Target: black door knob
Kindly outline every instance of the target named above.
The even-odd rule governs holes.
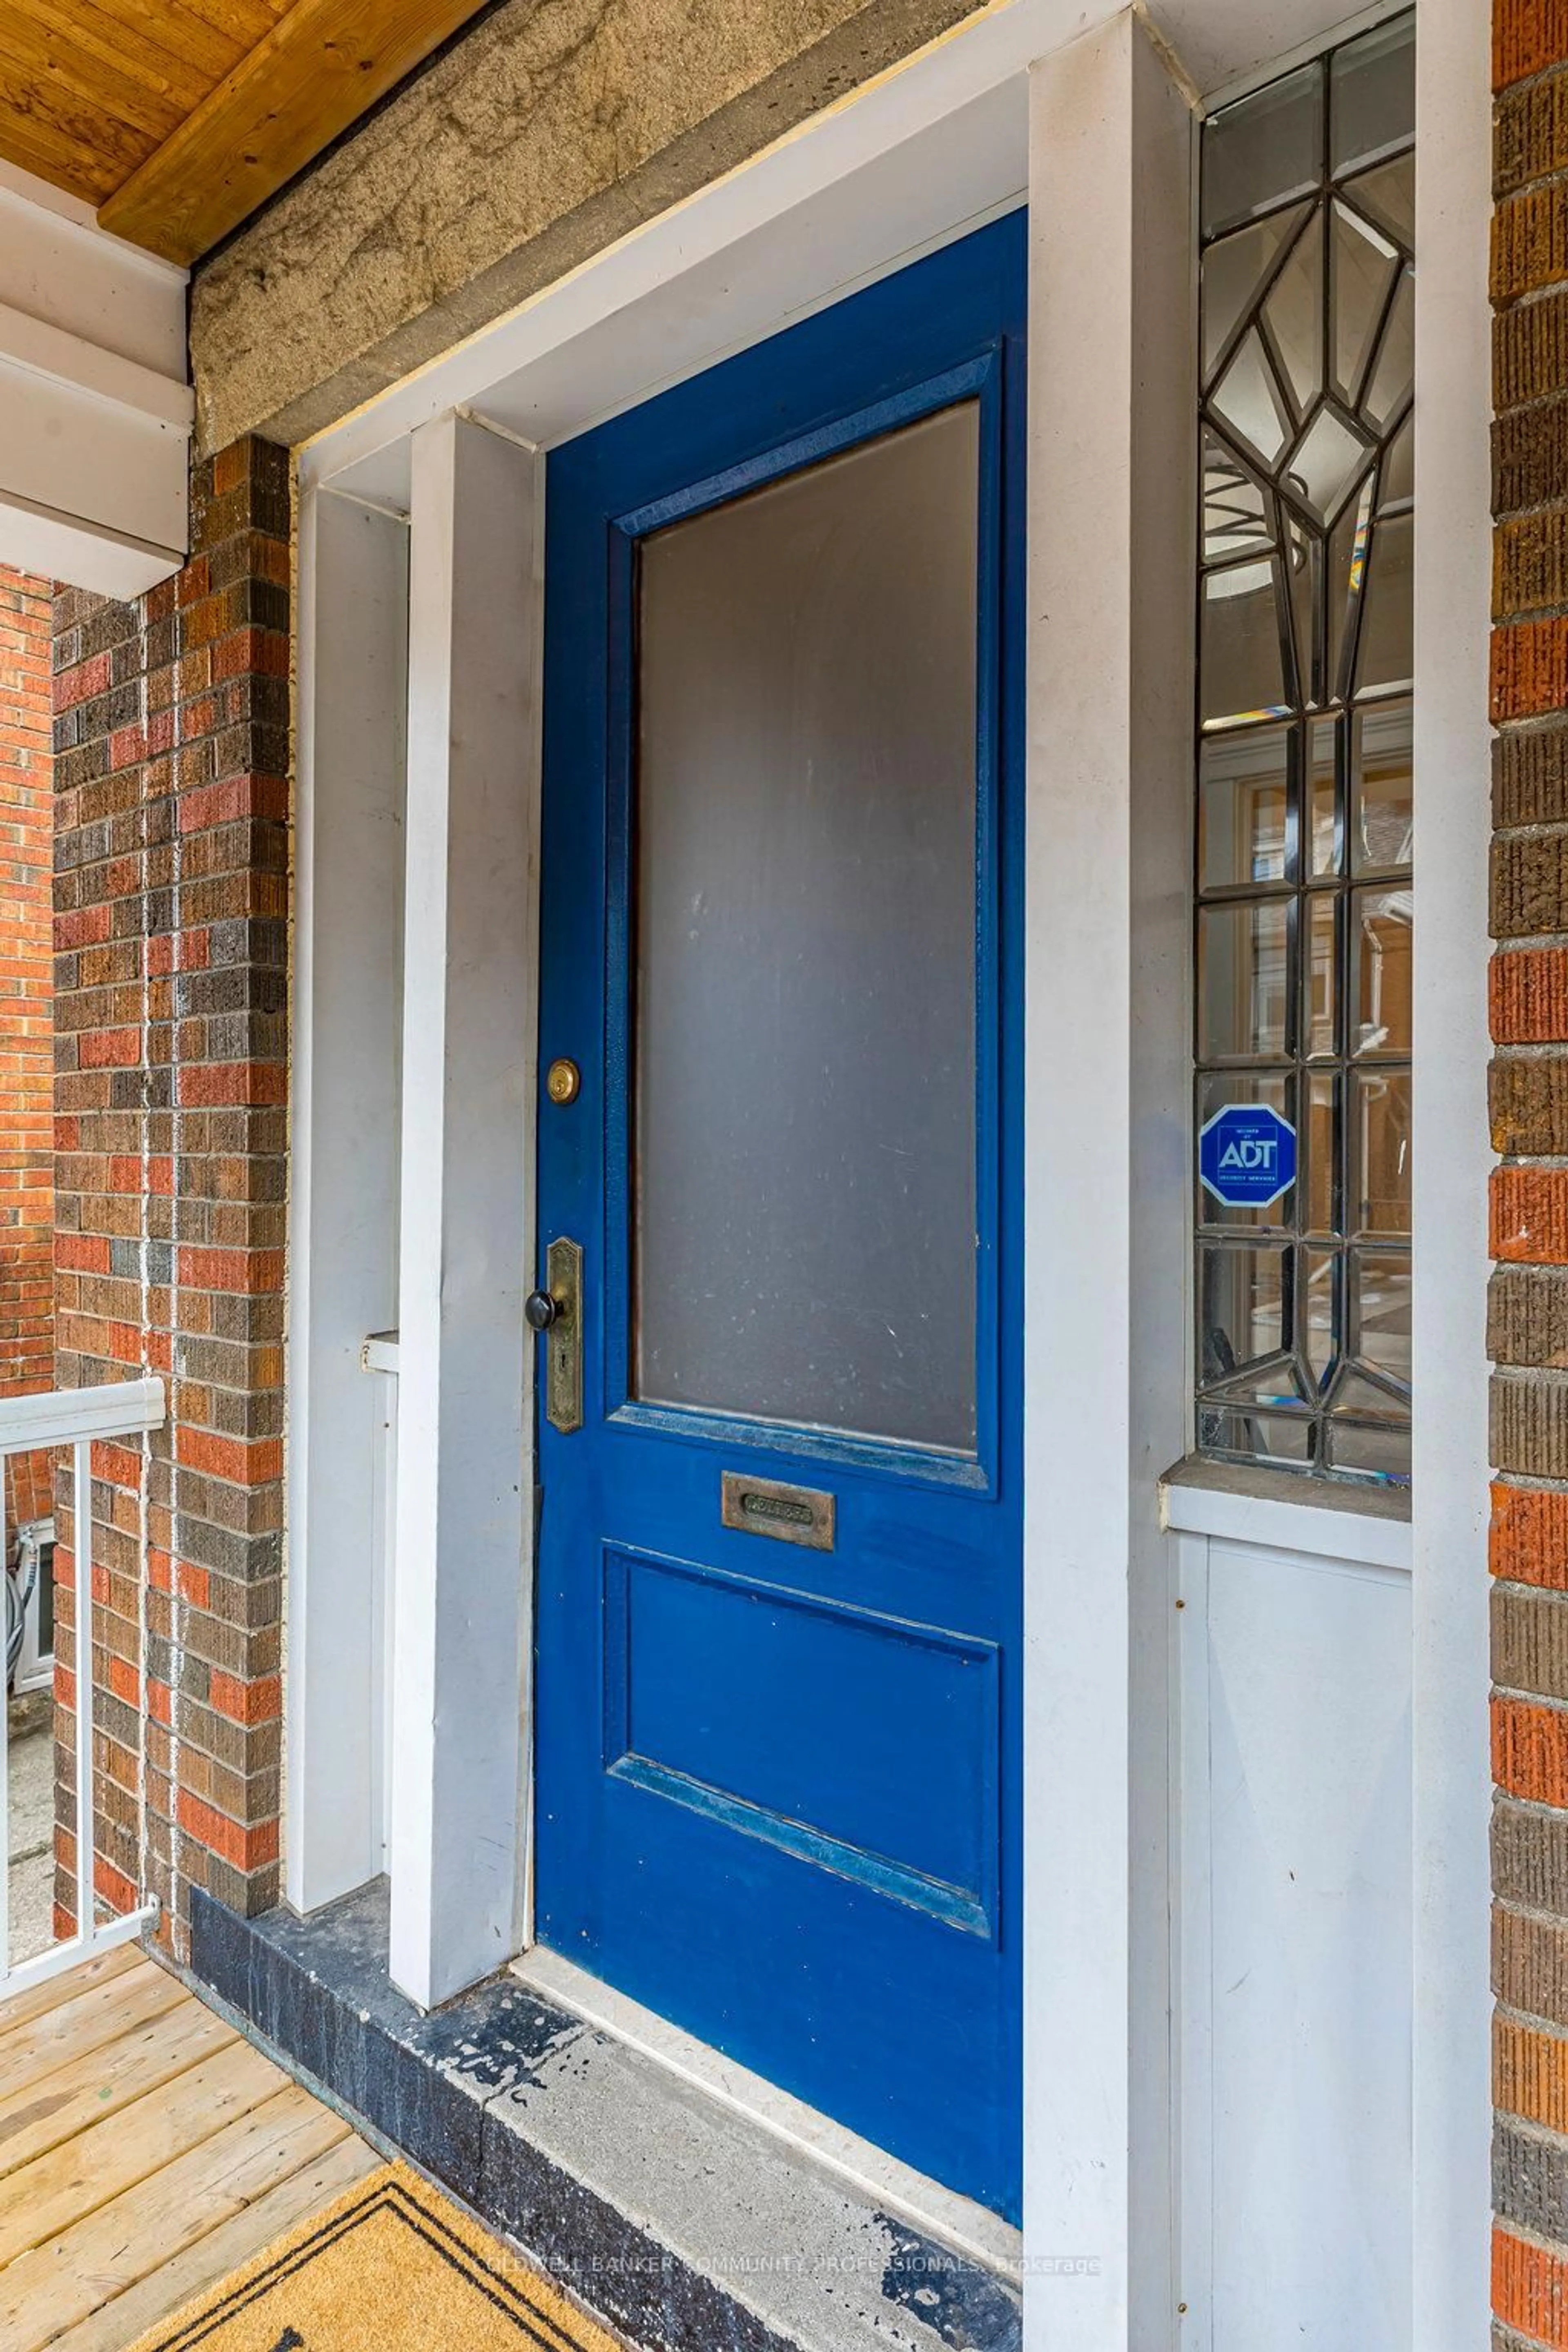
[[[524,1309],[525,1319],[532,1330],[542,1333],[551,1328],[560,1318],[563,1311],[561,1304],[549,1291],[535,1290],[526,1298]]]

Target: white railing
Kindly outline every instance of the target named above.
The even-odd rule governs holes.
[[[156,1903],[143,1902],[131,1911],[99,1922],[94,1880],[93,1738],[91,1446],[94,1441],[138,1435],[163,1425],[166,1411],[163,1382],[149,1378],[0,1401],[0,1471],[9,1455],[72,1447],[72,1585],[74,1593],[73,1656],[76,1720],[75,1746],[76,1930],[72,1937],[11,1968],[9,1904],[10,1812],[7,1710],[0,1717],[0,1844],[8,1866],[0,1880],[0,2000],[78,1964],[89,1954],[132,1938],[157,1915]]]

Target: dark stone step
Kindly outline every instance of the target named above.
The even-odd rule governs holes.
[[[760,2124],[710,2099],[651,2059],[503,1974],[425,2015],[389,1982],[387,1883],[379,1881],[303,1920],[282,1907],[248,1922],[197,1889],[192,1895],[192,1972],[284,2060],[439,2182],[633,2343],[664,2352],[1020,2352],[1020,2301],[1013,2282],[880,2208]]]

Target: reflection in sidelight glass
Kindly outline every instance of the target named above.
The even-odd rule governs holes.
[[[1200,883],[1205,888],[1285,879],[1289,737],[1279,728],[1211,738],[1201,747],[1198,809]]]
[[[1267,1210],[1237,1211],[1197,1187],[1197,1446],[1216,1455],[1355,1478],[1408,1478],[1411,1150],[1413,429],[1415,16],[1394,17],[1212,115],[1204,129],[1201,181],[1201,476],[1194,1038],[1199,1121],[1227,1102],[1268,1101],[1297,1128],[1298,1180]]]
[[[1359,1069],[1352,1077],[1351,1144],[1352,1185],[1352,1230],[1358,1236],[1407,1239],[1411,1230],[1409,1183],[1411,1097],[1409,1070]]]
[[[1284,199],[1316,188],[1321,173],[1324,68],[1320,59],[1268,84],[1237,102],[1223,115],[1224,137],[1206,139],[1202,180],[1202,226],[1205,241],[1234,225],[1275,209]]]
[[[1205,580],[1200,629],[1200,669],[1205,715],[1265,715],[1285,709],[1281,646],[1279,558],[1270,558],[1210,572]]]
[[[971,401],[651,535],[640,548],[636,854],[634,1393],[639,1398],[971,1453],[976,1445],[976,732],[979,422]]]
[[[1247,901],[1201,909],[1198,931],[1198,1017],[1201,1056],[1206,1061],[1278,1055],[1284,1051],[1288,1017],[1286,989],[1289,967],[1286,908],[1273,901]]]

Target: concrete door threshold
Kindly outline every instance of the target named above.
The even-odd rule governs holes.
[[[394,1990],[387,1975],[388,1893],[380,1880],[303,1920],[282,1907],[251,1922],[193,1890],[191,1970],[300,2072],[424,2168],[626,2336],[654,2352],[1019,2352],[1022,2322],[1016,2284],[1000,2263],[936,2238],[847,2172],[732,2099],[723,2099],[658,2053],[582,2016],[565,1999],[505,1972],[427,2016]]]
[[[835,2177],[857,2201],[911,2224],[916,2231],[1016,2285],[1022,2276],[1022,2232],[972,2200],[942,2186],[556,1953],[537,1946],[510,1965],[509,1973],[547,2006],[558,2007],[635,2050],[692,2087],[702,2098],[733,2110],[784,2141],[795,2157]]]

